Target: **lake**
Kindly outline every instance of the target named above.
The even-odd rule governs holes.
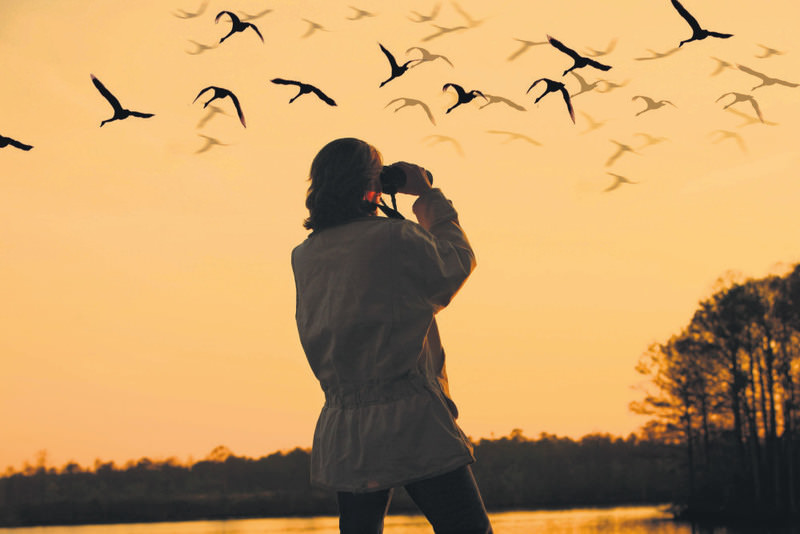
[[[743,530],[727,528],[699,529],[686,524],[674,523],[664,507],[646,506],[642,507],[623,507],[599,509],[576,509],[560,511],[516,511],[491,513],[490,517],[496,534],[594,534],[734,534],[766,532],[762,529]],[[161,523],[40,527],[0,528],[0,534],[236,534],[295,533],[338,534],[338,517],[314,517],[310,518],[277,518]],[[386,518],[384,533],[389,534],[432,534],[432,529],[423,516],[391,515]]]

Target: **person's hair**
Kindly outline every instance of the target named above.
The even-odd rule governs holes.
[[[304,227],[313,231],[317,231],[367,215],[374,214],[376,206],[364,200],[364,195],[369,182],[380,173],[382,166],[381,154],[370,144],[355,138],[341,138],[330,142],[319,151],[312,162],[309,177],[310,183],[305,202],[310,216],[303,222]]]

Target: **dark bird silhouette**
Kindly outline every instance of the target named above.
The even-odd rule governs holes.
[[[301,38],[307,38],[317,31],[330,31],[322,25],[310,20],[306,19],[301,19],[310,25],[305,34],[302,35]]]
[[[742,151],[746,152],[747,150],[742,137],[737,133],[732,131],[726,130],[716,130],[709,133],[709,137],[712,138],[712,143],[719,143],[726,139],[732,139],[736,141]],[[713,140],[713,136],[718,136],[718,140]]]
[[[665,52],[658,52],[651,49],[646,50],[651,53],[651,57],[639,57],[633,59],[641,61],[646,60],[652,60],[664,58],[669,56],[679,51],[680,50],[679,46],[669,50]]]
[[[598,57],[606,55],[613,51],[615,47],[617,42],[616,37],[609,42],[609,44],[605,50],[597,50],[587,47],[590,57]]]
[[[0,135],[0,148],[3,148],[10,145],[10,146],[26,151],[30,150],[34,146],[25,144],[19,141],[12,138]]]
[[[481,20],[474,19],[454,1],[451,1],[451,3],[457,12],[465,19],[466,23],[469,28],[474,28],[478,26],[483,23],[487,19],[479,19]]]
[[[478,90],[465,91],[461,86],[453,83],[445,83],[441,91],[446,91],[448,87],[453,87],[457,94],[457,101],[454,105],[447,109],[446,113],[450,113],[457,106],[468,103],[478,96],[488,100],[485,95]]]
[[[733,68],[732,64],[724,60],[711,56],[717,63],[717,68],[709,76],[715,76],[719,74],[727,68]]]
[[[615,177],[615,182],[610,186],[602,192],[608,192],[614,190],[618,188],[624,184],[637,184],[638,182],[631,181],[625,177],[611,172],[606,173],[614,177]]]
[[[206,142],[202,147],[195,152],[196,154],[208,151],[211,147],[215,145],[222,146],[228,146],[227,144],[221,143],[218,139],[202,134],[197,134],[201,137],[205,138]]]
[[[618,142],[614,140],[609,140],[618,146],[617,150],[606,162],[605,166],[610,166],[620,157],[625,153],[629,152],[635,154],[639,155],[633,148],[628,145]]]
[[[255,14],[249,14],[245,12],[239,10],[238,12],[241,21],[248,21],[255,20],[262,17],[267,14],[273,11],[273,9],[267,9]]]
[[[423,55],[413,66],[412,64],[410,68],[416,67],[423,63],[433,61],[437,59],[442,59],[452,67],[454,66],[450,60],[443,55],[437,54],[433,54],[424,48],[416,46],[406,49],[406,54],[413,50],[417,50]]]
[[[193,101],[193,103],[205,92],[209,90],[213,90],[213,96],[203,106],[205,109],[211,101],[219,98],[230,97],[237,111],[237,114],[243,126],[246,127],[245,118],[238,99],[230,90],[214,86],[208,86],[199,92]]]
[[[362,18],[368,17],[372,17],[376,16],[375,14],[353,6],[348,6],[355,11],[354,16],[350,17],[345,17],[349,20],[354,20],[352,21],[358,20]]]
[[[698,22],[684,7],[678,0],[671,0],[672,4],[681,16],[688,23],[691,28],[693,33],[690,38],[680,42],[679,47],[688,42],[704,39],[708,37],[724,38],[728,38],[732,36],[732,34],[719,33],[717,32],[707,30],[701,27]]]
[[[118,99],[92,74],[90,74],[93,83],[101,94],[109,103],[112,107],[114,112],[113,116],[109,119],[103,120],[100,124],[100,128],[106,123],[111,121],[124,119],[130,116],[142,118],[148,118],[155,115],[151,113],[145,113],[129,110],[122,107]]]
[[[428,105],[421,101],[417,99],[403,97],[392,99],[385,107],[385,108],[397,102],[401,102],[400,106],[394,109],[394,113],[405,107],[412,106],[418,106],[422,108],[426,114],[431,123],[435,125],[436,123],[434,118]]]
[[[588,133],[601,127],[608,122],[608,119],[603,121],[598,121],[594,120],[591,116],[586,113],[581,111],[581,115],[585,117],[589,125],[588,129],[579,133],[583,134]]]
[[[574,76],[578,81],[580,85],[580,91],[569,96],[573,98],[578,95],[588,92],[597,88],[597,87],[603,80],[597,80],[590,84],[582,77],[574,71],[569,73]]]
[[[764,51],[763,55],[757,55],[754,57],[764,59],[762,58],[767,58],[773,55],[782,55],[786,52],[771,48],[766,46],[762,44],[758,44]]]
[[[410,17],[407,17],[414,22],[419,23],[425,22],[429,22],[435,19],[438,14],[441,7],[441,3],[437,3],[434,7],[430,15],[424,15],[420,13],[415,11],[411,11],[412,14],[416,16],[416,20]]]
[[[571,57],[574,62],[572,66],[563,72],[563,76],[574,69],[589,66],[605,71],[611,70],[611,66],[606,65],[589,58],[582,56],[556,39],[547,34],[547,39],[552,46]]]
[[[636,112],[636,117],[647,111],[651,110],[655,110],[660,108],[668,104],[677,107],[673,103],[667,100],[662,100],[656,101],[649,97],[640,95],[636,95],[630,100],[634,101],[637,99],[641,99],[645,101],[646,105],[645,109],[637,113]]]
[[[418,60],[414,59],[406,61],[403,65],[399,65],[394,57],[382,44],[378,43],[380,48],[389,62],[391,69],[391,76],[380,84],[379,87],[383,87],[387,83],[405,73],[409,69],[408,65]]]
[[[723,109],[727,109],[732,105],[738,102],[749,102],[753,108],[761,122],[765,122],[764,121],[759,105],[755,99],[752,95],[746,95],[741,93],[735,92],[727,92],[719,97],[716,101],[717,102],[729,95],[734,95],[734,100],[728,104],[723,107]]]
[[[524,107],[514,102],[507,98],[500,96],[488,94],[484,94],[484,96],[487,100],[486,104],[481,105],[479,109],[482,109],[490,105],[495,104],[504,104],[518,111],[527,111]]]
[[[507,139],[503,143],[508,143],[515,140],[522,140],[527,142],[536,146],[543,146],[539,142],[526,135],[516,132],[501,130],[487,130],[487,133],[493,134],[497,134],[506,135]]]
[[[763,124],[769,126],[775,126],[779,124],[765,119],[763,121],[756,116],[752,116],[732,108],[729,108],[725,110],[730,113],[734,114],[746,121],[736,126],[741,128],[742,127],[754,124]]]
[[[543,80],[546,84],[546,88],[544,93],[535,99],[534,103],[538,103],[543,97],[549,93],[553,93],[557,91],[560,91],[566,104],[570,116],[573,123],[575,123],[575,116],[570,97],[564,84],[547,78],[540,78],[533,82],[532,84],[526,92],[526,94],[537,84]]]
[[[293,85],[298,86],[300,90],[298,94],[289,100],[289,103],[291,103],[302,95],[304,94],[313,93],[324,102],[331,106],[335,106],[337,105],[334,100],[329,97],[319,89],[312,85],[303,83],[298,81],[282,79],[283,78],[274,78],[270,82],[281,85]]]
[[[516,38],[513,39],[523,44],[522,46],[510,56],[507,59],[507,61],[512,61],[518,57],[530,48],[530,47],[549,44],[548,41],[539,42],[524,40]]]
[[[228,34],[221,38],[219,42],[221,44],[226,39],[235,33],[242,32],[248,28],[252,28],[256,33],[262,42],[265,42],[262,35],[255,24],[248,22],[242,22],[237,15],[229,11],[220,11],[215,18],[215,23],[218,23],[221,17],[226,14],[230,17],[232,24],[231,30]]]
[[[467,30],[468,28],[467,26],[445,27],[434,24],[431,24],[439,30],[436,32],[421,39],[423,41],[429,41],[433,39],[452,32],[462,30]]]
[[[761,84],[756,86],[751,89],[752,90],[762,87],[776,84],[788,87],[798,87],[800,84],[794,83],[779,79],[770,77],[743,65],[737,64],[738,69],[748,74],[752,75],[761,79]]]
[[[430,146],[445,142],[450,143],[458,153],[463,157],[464,153],[460,144],[455,138],[443,135],[434,134],[427,136],[422,140],[432,140],[427,144]]]
[[[208,4],[208,0],[204,0],[198,10],[194,12],[190,12],[180,9],[179,8],[178,13],[173,13],[173,15],[179,18],[186,19],[194,18],[202,14],[205,10]]]

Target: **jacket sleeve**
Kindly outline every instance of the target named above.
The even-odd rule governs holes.
[[[452,204],[439,189],[433,189],[417,199],[412,208],[419,222],[402,225],[400,231],[400,256],[398,260],[400,268],[405,269],[405,274],[414,280],[414,285],[422,288],[424,297],[436,312],[446,306],[464,283],[476,265],[475,256],[466,236],[458,221],[457,214]]]

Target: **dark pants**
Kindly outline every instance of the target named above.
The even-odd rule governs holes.
[[[405,485],[406,491],[431,524],[436,534],[492,534],[492,529],[478,488],[470,467],[467,465],[443,475]],[[339,524],[341,534],[379,534],[383,532],[383,522],[391,500],[392,489],[365,493],[337,492],[340,517]]]

